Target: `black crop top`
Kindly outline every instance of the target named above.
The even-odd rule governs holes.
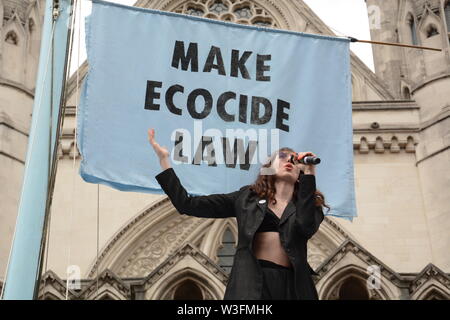
[[[264,218],[261,224],[257,230],[256,232],[263,232],[272,231],[279,232],[278,228],[280,220],[280,219],[271,209],[267,207],[267,210]]]

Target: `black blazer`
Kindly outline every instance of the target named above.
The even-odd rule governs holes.
[[[253,236],[263,220],[268,202],[258,198],[257,194],[249,189],[249,185],[243,187],[237,191],[225,194],[213,194],[205,196],[190,196],[182,185],[173,168],[168,168],[157,175],[156,179],[170,199],[172,203],[179,213],[197,217],[210,218],[219,218],[236,217],[238,229],[238,242],[233,264],[224,297],[225,300],[233,300],[242,299],[259,300],[262,293],[263,278],[260,266],[252,250]],[[315,206],[315,196],[316,184],[314,175],[302,174],[300,178],[299,187],[296,198],[289,202],[281,217],[279,229],[281,242],[294,268],[296,293],[299,300],[318,300],[318,295],[311,274],[315,274],[307,261],[307,241],[315,234],[324,218],[322,206]]]

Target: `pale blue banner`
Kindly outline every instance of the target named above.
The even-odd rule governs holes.
[[[86,36],[89,71],[83,85],[78,121],[78,146],[82,156],[80,173],[85,181],[105,184],[120,190],[163,193],[154,176],[163,171],[147,137],[147,128],[155,128],[157,142],[171,151],[171,161],[176,173],[189,193],[195,195],[232,192],[255,181],[262,164],[272,152],[281,147],[289,147],[297,151],[311,151],[323,160],[316,168],[317,188],[323,192],[332,210],[326,214],[352,219],[356,214],[354,186],[350,60],[348,39],[228,23],[207,19],[93,0],[92,12],[86,21]]]

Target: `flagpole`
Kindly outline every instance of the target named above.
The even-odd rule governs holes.
[[[420,46],[404,44],[388,42],[373,41],[367,40],[360,40],[353,37],[347,37],[349,38],[351,42],[370,43],[370,44],[383,45],[395,46],[402,47],[406,47],[410,48],[427,50],[438,51],[442,51],[442,49],[429,47]]]
[[[70,17],[73,0],[46,0],[44,20],[34,101],[33,106],[32,120],[28,144],[22,188],[15,230],[9,259],[4,287],[3,300],[29,300],[37,298],[39,286],[41,258],[45,240],[44,231],[46,224],[50,174],[55,163],[54,154],[56,149],[60,116],[60,106],[63,89],[67,55],[68,32],[70,24]]]

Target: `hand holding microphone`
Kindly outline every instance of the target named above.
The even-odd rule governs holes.
[[[315,165],[320,163],[322,161],[316,155],[311,152],[300,152],[293,155],[292,154],[289,160],[293,165],[298,165],[300,166],[300,170],[305,174],[315,174]]]
[[[307,165],[315,165],[320,163],[321,161],[321,159],[312,155],[306,155],[302,157],[298,154],[296,155],[298,156],[291,155],[290,159],[289,161],[294,165],[299,163]]]

